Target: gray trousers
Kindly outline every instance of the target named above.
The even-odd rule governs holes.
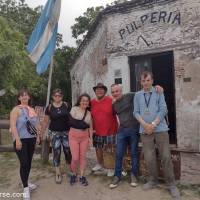
[[[159,151],[159,155],[161,159],[163,169],[165,178],[167,184],[172,185],[170,184],[175,184],[175,180],[174,176],[173,167],[171,159],[171,156],[169,144],[169,137],[168,132],[162,132],[160,133],[154,133],[150,135],[141,134],[141,140],[143,145],[143,149],[145,161],[146,162],[149,173],[149,180],[152,181],[157,181],[158,177],[158,172],[156,154],[156,152],[155,143]]]

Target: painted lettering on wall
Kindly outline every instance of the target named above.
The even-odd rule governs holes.
[[[130,23],[125,25],[125,27],[119,30],[120,38],[123,40],[127,35],[131,35],[132,34],[142,27],[149,23],[153,24],[158,23],[164,23],[180,25],[181,23],[181,13],[179,12],[172,12],[162,11],[156,12],[157,11],[150,13],[144,15],[140,17],[138,21],[134,21]]]
[[[140,35],[137,40],[137,44],[139,44],[140,41],[143,41],[146,45],[148,47],[152,45],[153,43],[152,41],[151,43],[147,41],[143,35]]]

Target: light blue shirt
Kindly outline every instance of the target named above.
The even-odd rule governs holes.
[[[134,101],[134,111],[133,113],[136,119],[138,119],[141,117],[146,123],[150,123],[154,121],[158,116],[160,120],[160,122],[155,129],[155,132],[164,132],[169,130],[165,118],[168,112],[167,107],[165,100],[164,94],[162,92],[161,94],[157,93],[157,92],[153,86],[150,91],[146,92],[143,90],[140,91],[135,94]],[[144,133],[144,129],[141,124],[140,127],[140,133]],[[147,109],[147,103],[149,99],[150,98],[149,104]],[[146,98],[146,103],[145,100],[145,96]]]

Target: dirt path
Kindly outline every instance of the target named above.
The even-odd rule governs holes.
[[[42,165],[38,156],[35,156],[34,159],[30,179],[38,185],[38,189],[31,194],[32,200],[98,200],[135,200],[133,199],[142,200],[171,200],[170,196],[163,185],[158,188],[151,191],[145,192],[141,189],[142,184],[136,188],[129,187],[128,180],[123,180],[118,188],[111,190],[107,187],[112,179],[105,177],[107,176],[88,175],[89,186],[87,187],[83,187],[78,183],[72,187],[68,183],[69,178],[67,176],[65,172],[65,167],[66,166],[62,165],[62,170],[64,174],[63,181],[62,185],[58,185],[54,183],[54,175],[53,170],[51,165]],[[11,193],[16,192],[22,192],[21,185],[20,187],[19,181],[18,166],[19,168],[18,161],[14,153],[8,153],[4,154],[0,154],[0,192],[7,192]],[[182,200],[200,200],[199,191],[194,190],[192,189],[184,189],[181,191],[182,195]],[[91,165],[95,162],[89,158],[89,164]],[[91,169],[88,169],[87,172],[89,174]],[[18,198],[11,198],[14,199],[20,199]],[[0,198],[1,200],[6,198]]]

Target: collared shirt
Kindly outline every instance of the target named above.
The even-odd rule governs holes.
[[[150,123],[154,121],[158,116],[160,120],[160,122],[155,129],[155,132],[160,132],[167,131],[169,130],[166,122],[165,117],[168,111],[167,110],[167,106],[165,100],[164,94],[163,93],[161,94],[157,93],[154,87],[152,87],[150,91],[146,92],[143,90],[140,91],[135,94],[134,103],[134,111],[133,113],[137,120],[138,119],[141,117],[146,123]],[[140,133],[144,133],[144,129],[141,124],[140,127]],[[149,100],[149,104],[148,106],[148,102]],[[146,97],[146,101],[145,99]]]
[[[137,120],[133,115],[133,101],[135,93],[127,93],[122,96],[121,99],[115,101],[113,105],[113,108],[117,115],[119,119],[120,125],[120,127],[125,128],[132,128],[139,129],[139,124]]]

